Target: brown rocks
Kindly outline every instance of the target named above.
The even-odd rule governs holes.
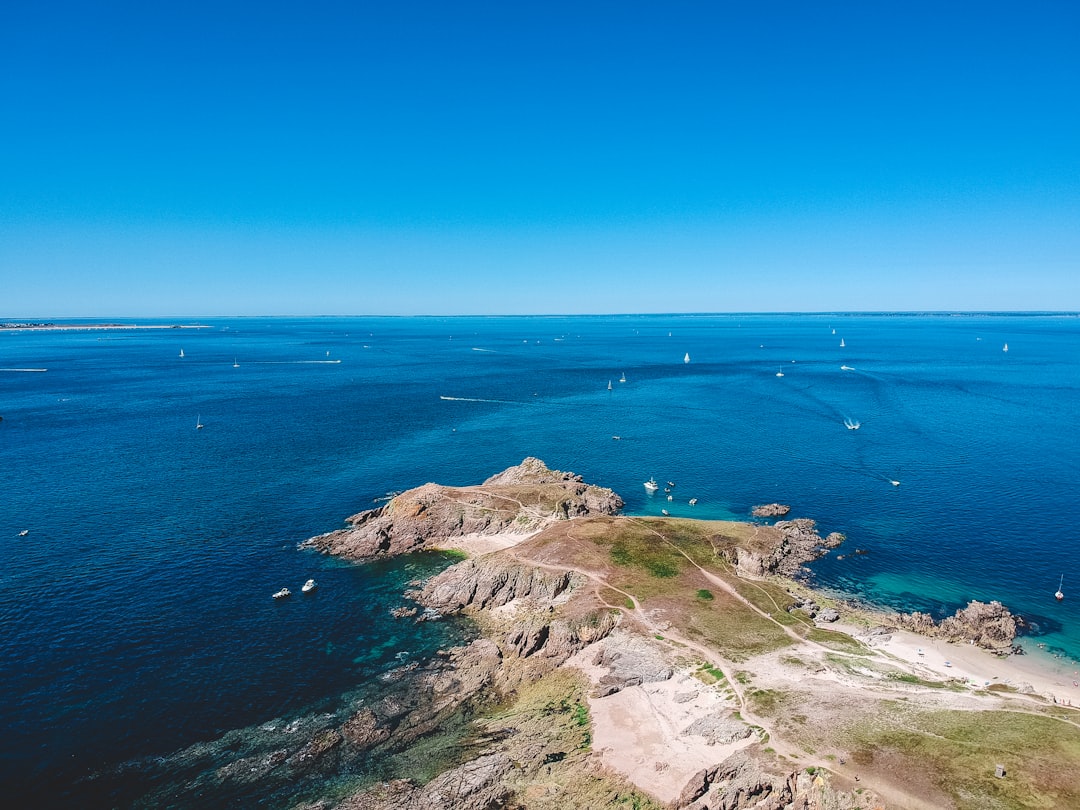
[[[581,476],[547,468],[542,461],[531,457],[476,486],[455,488],[430,483],[397,495],[383,506],[357,514],[348,519],[350,527],[311,538],[300,545],[354,559],[400,554],[438,545],[440,540],[472,534],[490,535],[507,532],[524,534],[534,532],[557,520],[594,514],[616,514],[624,503],[612,490],[583,483]]]
[[[754,506],[750,513],[755,517],[782,517],[787,515],[790,511],[790,506],[778,503],[771,503],[769,504]]]
[[[953,616],[945,618],[938,625],[929,614],[922,613],[902,614],[897,617],[897,622],[902,628],[928,636],[953,641],[973,642],[977,646],[996,651],[1005,651],[1010,649],[1017,632],[1018,619],[998,601],[987,603],[972,600],[966,607],[957,611]]]
[[[844,535],[834,532],[823,538],[817,533],[815,520],[804,518],[798,518],[793,520],[779,521],[771,527],[765,526],[759,527],[757,532],[758,542],[753,546],[742,544],[728,551],[727,555],[741,576],[760,578],[774,574],[794,576],[804,564],[818,558],[829,549],[837,546],[845,540]]]

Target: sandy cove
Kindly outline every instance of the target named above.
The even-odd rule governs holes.
[[[1001,657],[973,645],[928,638],[901,629],[890,633],[887,641],[875,643],[873,638],[866,639],[864,630],[855,626],[839,624],[832,628],[866,640],[874,648],[910,665],[914,674],[928,674],[941,680],[956,679],[964,681],[973,688],[984,689],[994,684],[1013,687],[1023,692],[1030,691],[1056,704],[1080,707],[1080,668],[1075,662],[1060,661],[1036,652],[1020,656],[1012,655]]]

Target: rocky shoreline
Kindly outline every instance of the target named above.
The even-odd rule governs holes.
[[[278,732],[232,744],[238,755],[203,779],[226,793],[257,781],[270,793],[292,782],[357,774],[330,793],[286,805],[304,810],[409,810],[517,808],[667,808],[671,810],[863,810],[904,805],[906,790],[853,741],[804,765],[805,750],[784,740],[804,734],[802,714],[826,711],[812,728],[831,728],[828,747],[848,739],[844,724],[881,711],[877,692],[884,682],[908,697],[929,677],[921,668],[907,672],[875,651],[900,632],[914,631],[929,639],[958,640],[1001,652],[1011,646],[1018,623],[1000,603],[973,603],[939,624],[922,614],[883,617],[832,605],[792,581],[809,562],[845,540],[838,532],[821,537],[813,520],[798,518],[765,525],[621,517],[618,495],[530,458],[474,487],[424,485],[349,519],[347,528],[310,538],[302,546],[358,560],[445,548],[470,535],[509,538],[498,550],[463,559],[415,586],[392,613],[401,622],[461,616],[475,624],[479,638],[385,673],[381,686],[344,712],[299,720],[286,738]],[[855,616],[864,624],[857,639],[824,629]],[[383,761],[416,763],[377,779],[368,764]],[[845,758],[859,756],[860,770],[875,777],[860,783]],[[733,572],[732,582],[710,573],[702,564]],[[923,787],[924,795],[941,802],[941,790]]]

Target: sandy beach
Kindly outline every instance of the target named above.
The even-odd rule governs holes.
[[[834,625],[833,628],[868,641],[872,647],[908,664],[915,674],[940,679],[957,679],[967,682],[972,688],[983,689],[995,684],[1011,687],[1023,693],[1030,692],[1041,696],[1054,703],[1080,708],[1080,667],[1073,662],[1056,659],[1037,650],[1028,654],[1001,657],[973,645],[927,638],[908,631],[898,630],[890,634],[885,641],[875,643],[873,638],[867,639],[863,629],[847,625]]]

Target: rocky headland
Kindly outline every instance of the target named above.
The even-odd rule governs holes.
[[[812,519],[785,520],[769,525],[623,516],[618,495],[530,458],[477,486],[453,487],[426,484],[349,519],[349,527],[307,540],[303,546],[357,560],[445,547],[456,537],[503,538],[491,551],[467,557],[413,587],[393,614],[402,622],[465,615],[480,632],[475,640],[387,672],[378,688],[344,713],[314,716],[221,742],[233,760],[184,787],[194,791],[212,782],[228,796],[257,781],[269,795],[303,782],[307,799],[287,805],[306,810],[471,810],[514,809],[869,810],[877,808],[1020,807],[1032,795],[1050,807],[1080,802],[1080,779],[1058,776],[1080,763],[1080,723],[1060,717],[1061,705],[995,674],[996,690],[961,671],[960,649],[986,657],[986,667],[1007,665],[975,648],[1011,645],[1016,622],[1002,605],[974,603],[938,625],[920,614],[883,621],[813,593],[793,578],[806,563],[844,541],[840,533],[821,535]],[[905,638],[913,631],[950,648],[946,669]],[[368,777],[334,782],[375,762],[399,763]],[[1011,782],[994,777],[995,762],[1015,776]],[[1031,769],[1031,760],[1056,762],[1055,769]],[[206,755],[195,749],[185,754],[194,764]],[[837,633],[838,618],[855,624]]]
[[[556,521],[599,514],[612,515],[622,509],[623,501],[612,490],[584,483],[581,476],[550,469],[540,460],[531,457],[476,486],[450,487],[429,483],[396,496],[383,506],[356,514],[346,520],[350,527],[314,537],[305,542],[304,546],[351,559],[362,560],[381,555],[396,555],[439,546],[449,538],[506,533],[529,536]]]

